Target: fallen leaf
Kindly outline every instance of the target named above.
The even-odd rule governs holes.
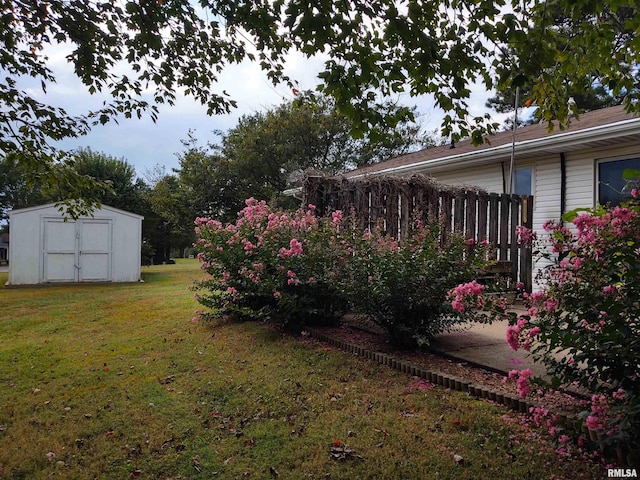
[[[279,475],[279,473],[272,465],[269,470],[270,474],[274,477],[280,476]]]
[[[363,457],[356,453],[355,451],[344,444],[340,444],[340,446],[335,446],[335,440],[330,449],[330,453],[332,458],[336,460],[345,460],[349,458],[357,458],[363,460]]]
[[[194,469],[198,472],[202,471],[201,470],[200,463],[200,457],[197,455],[193,457],[192,461]]]
[[[458,464],[462,464],[464,460],[463,457],[457,454],[454,454],[453,458],[457,465]]]

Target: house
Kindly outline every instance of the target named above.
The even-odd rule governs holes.
[[[9,233],[2,233],[0,236],[0,264],[8,263],[9,239]]]
[[[53,203],[29,208],[13,210],[9,214],[10,233],[9,270],[9,285],[24,285],[48,283],[109,282],[140,282],[142,222],[144,217],[104,205],[93,212],[93,216],[74,219],[65,217]]]
[[[624,184],[622,173],[626,168],[640,169],[640,118],[626,112],[621,105],[582,114],[578,118],[573,118],[569,127],[563,130],[556,128],[549,133],[546,124],[529,125],[517,129],[514,144],[512,131],[501,132],[488,138],[490,142],[476,147],[467,140],[456,144],[431,148],[407,154],[349,172],[344,177],[356,178],[368,175],[409,175],[417,173],[429,175],[441,183],[451,185],[473,185],[489,192],[507,193],[512,150],[515,145],[513,185],[512,194],[534,195],[533,229],[540,234],[544,223],[550,219],[559,220],[563,213],[576,208],[593,207],[597,204],[618,203],[624,198],[620,192]]]

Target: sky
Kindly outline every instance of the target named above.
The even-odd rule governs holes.
[[[220,76],[216,92],[227,91],[238,104],[238,108],[226,115],[208,116],[205,108],[189,97],[178,96],[175,106],[161,105],[158,120],[154,123],[147,115],[140,119],[121,119],[103,126],[95,126],[88,135],[78,138],[65,140],[56,145],[67,150],[89,147],[93,150],[124,159],[134,167],[138,177],[145,179],[145,174],[158,166],[163,167],[167,173],[179,166],[177,155],[185,150],[180,140],[186,139],[190,130],[195,132],[195,136],[203,145],[218,138],[212,133],[215,129],[225,131],[235,126],[241,115],[262,111],[294,98],[291,90],[287,85],[273,86],[257,64],[246,61],[238,65],[228,66]],[[92,107],[98,107],[106,98],[99,95],[90,95],[84,85],[74,76],[72,68],[65,59],[66,52],[64,48],[58,47],[48,53],[49,63],[57,78],[57,83],[48,86],[45,95],[39,87],[39,83],[25,84],[31,94],[40,100],[66,109],[69,114],[84,114]],[[319,82],[317,75],[322,69],[322,59],[306,59],[301,54],[293,53],[288,56],[285,73],[297,82],[300,90],[314,89]],[[400,102],[417,108],[424,131],[432,131],[440,126],[444,112],[435,109],[433,100],[429,97],[413,98],[407,96],[399,97]],[[489,95],[481,85],[474,89],[469,103],[471,115],[481,115],[488,111],[484,104]]]

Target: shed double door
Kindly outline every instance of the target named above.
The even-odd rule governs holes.
[[[83,219],[75,221],[70,220],[66,221],[57,218],[49,219],[45,218],[43,233],[43,281],[48,282],[88,282],[111,281],[111,269],[112,221],[108,219]]]

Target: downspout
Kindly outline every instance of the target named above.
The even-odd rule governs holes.
[[[507,193],[506,187],[507,181],[506,179],[505,164],[504,162],[501,162],[502,175],[502,179],[503,193]]]
[[[563,223],[562,217],[566,212],[566,161],[564,152],[560,152],[560,172],[561,176],[560,195],[560,221],[562,225]]]

